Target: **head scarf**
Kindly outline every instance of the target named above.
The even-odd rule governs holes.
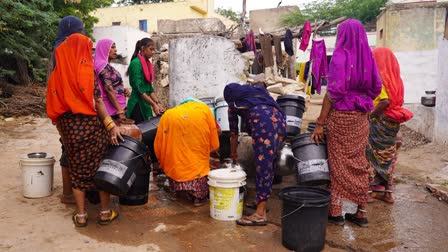
[[[381,80],[369,46],[365,30],[361,23],[355,19],[348,19],[339,25],[338,30],[336,47],[335,47],[329,69],[328,84],[328,91],[331,99],[334,100],[333,107],[339,110],[352,110],[365,112],[373,109],[373,99],[381,92]]]
[[[257,86],[245,85],[241,85],[237,83],[231,83],[225,86],[224,93],[224,98],[229,105],[230,106],[251,108],[257,105],[261,104],[268,105],[272,106],[276,108],[284,115],[285,115],[283,111],[274,99],[268,93],[265,88]]]
[[[94,85],[95,81],[93,62],[91,54],[93,43],[87,36],[80,34],[72,34],[62,43],[55,50],[54,57],[58,63],[51,73],[48,82],[46,100],[47,115],[56,123],[60,115],[64,114],[65,112],[70,111],[74,114],[97,115],[94,102]]]
[[[384,112],[384,114],[396,121],[402,123],[410,120],[413,116],[412,112],[402,107],[404,100],[404,87],[403,82],[400,75],[400,67],[398,62],[395,56],[389,48],[381,47],[373,50],[373,54],[381,76],[383,85],[386,89],[389,99],[388,97],[390,103],[388,107]]]
[[[74,16],[69,15],[61,19],[58,28],[56,40],[53,47],[53,56],[52,58],[53,68],[56,64],[54,57],[54,51],[66,38],[75,33],[79,33],[84,34],[84,25],[82,21],[78,18]]]
[[[95,49],[94,62],[94,66],[96,74],[99,75],[99,74],[109,62],[109,55],[110,49],[113,43],[114,43],[112,40],[108,39],[102,39],[97,42],[97,44]]]

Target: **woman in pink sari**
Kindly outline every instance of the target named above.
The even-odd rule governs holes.
[[[110,61],[117,58],[117,52],[116,45],[111,39],[102,39],[97,42],[94,59],[95,72],[100,89],[102,93],[103,101],[109,114],[115,120],[121,120],[125,119],[126,103],[126,97],[129,96],[129,90],[125,88],[120,74],[110,63]]]
[[[366,146],[368,142],[369,130],[369,112],[373,110],[373,101],[381,91],[381,79],[367,40],[367,36],[363,26],[358,20],[348,19],[339,25],[336,45],[330,65],[329,71],[327,93],[324,98],[322,110],[317,120],[317,125],[312,136],[317,142],[324,138],[323,125],[327,125],[327,138],[328,158],[330,166],[330,184],[331,196],[329,222],[338,225],[344,225],[345,220],[349,221],[363,227],[367,226],[366,206],[369,187],[368,163],[366,157]],[[345,219],[342,215],[342,204],[343,200],[351,201],[358,206],[356,213],[345,213]]]

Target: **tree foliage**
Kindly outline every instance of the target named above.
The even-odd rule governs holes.
[[[98,7],[108,6],[112,4],[114,0],[83,0],[79,3],[67,3],[63,0],[0,0],[0,43],[0,78],[7,77],[14,82],[21,84],[28,84],[33,81],[41,82],[46,79],[47,65],[43,59],[48,59],[51,53],[59,20],[66,15],[73,15],[78,17],[84,21],[87,34],[91,35],[93,28],[93,24],[98,21],[89,14]]]
[[[235,22],[239,22],[239,21],[241,14],[236,12],[231,9],[227,9],[221,8],[220,7],[215,10],[216,12],[217,13],[225,17],[226,17]]]
[[[293,26],[302,24],[306,20],[314,21],[317,20],[325,20],[330,21],[344,16],[348,18],[354,18],[359,20],[364,24],[375,22],[377,16],[380,12],[380,8],[384,6],[387,0],[316,0],[310,3],[305,4],[305,8],[301,11],[286,15],[283,19],[283,23],[286,25]]]
[[[116,3],[116,4],[121,5],[136,5],[141,4],[158,3],[168,2],[172,2],[175,0],[117,0]]]

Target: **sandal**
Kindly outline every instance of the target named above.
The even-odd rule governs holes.
[[[344,217],[342,216],[333,216],[329,215],[328,218],[328,222],[335,225],[339,226],[343,226],[345,223]]]
[[[250,209],[256,210],[257,208],[257,204],[255,202],[249,202],[251,203],[246,203],[245,202],[244,207],[246,207]],[[269,208],[266,208],[266,212],[267,214],[270,210]]]
[[[345,215],[345,219],[348,221],[353,223],[361,227],[368,227],[368,219],[366,218],[362,218],[356,217],[356,214],[346,213]]]
[[[81,214],[77,213],[72,216],[72,220],[75,226],[78,227],[86,227],[88,224],[88,217],[87,213]],[[85,218],[85,222],[80,222],[79,223],[78,218]]]
[[[267,224],[267,217],[263,216],[261,216],[255,213],[256,214],[254,214],[250,216],[245,216],[235,222],[241,226],[266,226]]]
[[[118,218],[119,215],[120,214],[112,209],[109,210],[103,211],[100,212],[99,220],[98,218],[98,224],[103,225],[107,225],[109,224],[117,218]],[[109,215],[110,213],[110,217],[109,218],[105,220],[101,219],[101,216],[105,215]]]
[[[202,206],[209,203],[209,199],[208,198],[200,199],[195,198],[194,201],[193,205],[197,207]]]
[[[375,199],[380,200],[386,203],[390,204],[394,204],[394,200],[392,196],[390,197],[386,197],[386,193],[392,193],[392,190],[386,190],[385,189],[384,194],[378,194],[374,196]]]

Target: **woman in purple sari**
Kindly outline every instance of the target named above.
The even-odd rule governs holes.
[[[322,110],[317,120],[317,125],[312,136],[317,141],[322,140],[324,136],[323,125],[327,125],[327,138],[328,158],[330,166],[330,182],[331,197],[329,217],[329,222],[338,225],[344,225],[345,220],[342,214],[342,204],[343,200],[351,201],[358,206],[356,213],[345,213],[345,219],[365,228],[368,224],[365,207],[366,207],[369,185],[368,164],[365,153],[369,134],[369,112],[373,110],[373,101],[379,94],[382,86],[380,76],[370,48],[368,44],[367,36],[364,28],[358,20],[348,19],[339,25],[336,45],[330,65],[329,71],[327,92],[324,98]]]

